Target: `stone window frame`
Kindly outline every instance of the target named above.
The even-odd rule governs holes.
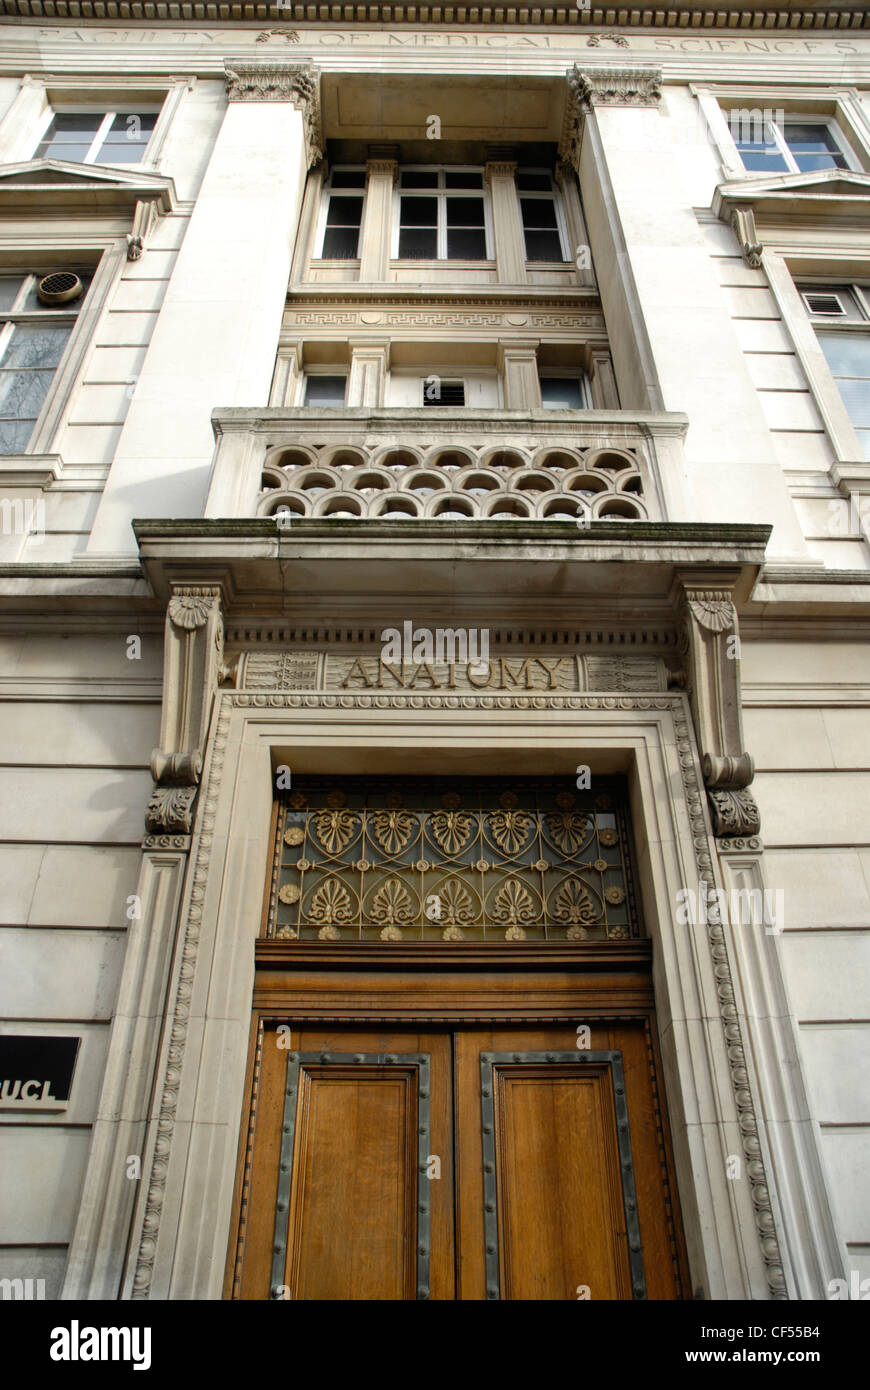
[[[870,258],[864,257],[864,266],[839,266],[827,248],[801,248],[799,254],[787,248],[765,251],[764,263],[770,289],[782,316],[783,324],[791,340],[807,381],[811,397],[822,420],[835,460],[831,470],[833,481],[843,486],[846,474],[841,475],[840,464],[867,476],[858,479],[865,489],[870,483],[870,459],[862,465],[863,449],[818,339],[813,323],[802,298],[801,283],[842,285],[846,283],[870,283]]]
[[[521,230],[523,234],[522,254],[527,267],[549,267],[555,265],[561,268],[569,264],[574,264],[574,258],[571,254],[570,237],[567,212],[564,202],[563,193],[550,167],[518,164],[514,177]],[[561,261],[531,259],[527,256],[521,205],[523,198],[552,202],[556,219],[558,236],[561,244],[563,255]],[[522,174],[539,174],[548,176],[550,180],[550,192],[520,190],[517,179]]]
[[[390,263],[402,266],[467,266],[484,269],[495,267],[495,232],[493,207],[485,175],[485,165],[402,162],[398,166],[397,182],[393,190],[390,230]],[[433,258],[411,258],[399,256],[401,201],[404,192],[409,196],[434,197],[438,200],[438,222],[437,241],[441,240],[443,234],[446,248],[446,220],[442,230],[443,208],[448,196],[481,197],[483,204],[486,257],[479,259],[459,257],[437,256]],[[438,188],[403,191],[401,185],[402,173],[417,170],[441,173],[447,170],[466,173],[479,173],[481,177],[481,189],[449,189],[439,183]]]
[[[74,267],[86,268],[93,276],[25,449],[18,455],[3,455],[5,462],[17,458],[34,462],[58,451],[61,433],[67,422],[75,391],[101,315],[126,259],[126,240],[115,237],[99,237],[58,233],[44,236],[21,236],[7,242],[0,254],[0,269],[4,274],[29,271],[38,266],[42,273]]]
[[[320,175],[316,223],[311,253],[308,259],[311,264],[358,268],[360,264],[368,187],[365,163],[343,163],[320,170],[309,171],[309,183],[313,180],[316,187],[318,172]],[[343,258],[325,257],[322,253],[331,194],[353,194],[358,191],[362,199],[362,205],[356,257]],[[332,188],[332,175],[337,172],[361,172],[364,176],[364,184],[360,190],[341,190]]]
[[[113,161],[107,161],[97,158],[105,146],[109,132],[112,128],[115,119],[121,114],[142,116],[156,114],[158,119],[163,103],[140,101],[135,102],[135,111],[129,110],[131,103],[115,101],[110,107],[104,102],[83,103],[53,102],[46,106],[38,136],[33,147],[32,158],[60,159],[60,154],[37,154],[39,146],[46,137],[56,116],[72,114],[102,115],[102,121],[91,142],[87,158],[68,162],[81,163],[85,168],[97,163],[102,167],[113,167]],[[123,162],[123,167],[130,168],[152,163],[148,158],[148,152],[155,134],[153,129],[143,148],[143,156],[140,160]]]
[[[155,172],[161,170],[168,135],[186,93],[192,89],[197,79],[189,76],[104,76],[82,77],[72,75],[28,74],[23,76],[17,93],[0,122],[0,163],[30,162],[56,110],[101,109],[107,111],[143,103],[159,109],[158,119],[141,161],[134,165],[123,167]]]
[[[788,119],[802,119],[810,123],[829,124],[852,172],[870,172],[870,149],[859,95],[856,89],[822,88],[812,91],[796,87],[768,87],[749,83],[700,85],[690,82],[689,89],[698,101],[707,136],[720,159],[723,175],[727,180],[769,178],[794,176],[792,171],[767,174],[763,171],[746,169],[733,138],[727,115],[731,110],[744,109],[775,112],[782,111]]]

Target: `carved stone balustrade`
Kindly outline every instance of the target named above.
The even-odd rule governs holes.
[[[425,518],[457,523],[465,519],[568,520],[582,525],[595,520],[681,521],[688,518],[682,492],[685,417],[674,413],[472,410],[369,408],[342,409],[221,409],[212,415],[217,444],[205,517],[238,518],[289,513],[293,517]]]

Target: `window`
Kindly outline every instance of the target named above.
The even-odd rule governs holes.
[[[541,395],[543,408],[567,410],[590,408],[591,402],[588,383],[584,376],[553,376],[547,375],[540,378]]]
[[[344,406],[347,379],[345,375],[333,375],[318,374],[306,376],[304,405],[314,407],[327,407]]]
[[[37,148],[34,157],[92,164],[135,164],[141,162],[158,118],[158,111],[80,111],[56,113]]]
[[[398,221],[394,238],[394,254],[400,259],[425,260],[485,260],[491,258],[491,235],[488,223],[488,206],[484,191],[483,170],[468,168],[406,168],[401,171],[398,204]]]
[[[549,172],[545,170],[519,169],[516,176],[527,261],[561,261],[567,260],[565,230],[562,221],[558,195]]]
[[[54,272],[45,276],[34,274],[0,275],[0,454],[17,454],[26,449],[69,338],[86,289],[86,279],[71,272]]]
[[[870,460],[870,288],[857,285],[813,286],[799,286],[821,347],[862,446],[864,456]]]
[[[850,167],[844,144],[829,122],[783,117],[779,120],[771,119],[772,113],[759,110],[733,110],[728,114],[731,132],[745,168],[750,171],[804,173],[829,169]]]
[[[358,258],[366,180],[365,170],[358,168],[335,168],[331,172],[325,187],[324,207],[321,214],[320,243],[320,259],[352,260]]]
[[[429,407],[464,407],[466,402],[464,381],[458,380],[447,380],[433,375],[423,380],[423,405]]]

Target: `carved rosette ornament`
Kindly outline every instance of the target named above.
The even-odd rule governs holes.
[[[315,166],[322,160],[324,152],[319,95],[319,72],[309,65],[269,62],[248,63],[239,62],[225,67],[228,102],[288,102],[302,112],[309,168]]]
[[[679,575],[675,583],[675,596],[679,610],[681,651],[686,667],[686,687],[690,698],[714,831],[716,837],[755,836],[760,830],[758,806],[747,789],[754,776],[754,761],[743,746],[737,617],[731,584],[736,575],[725,575],[726,585],[721,574],[708,576],[718,587],[704,582],[706,576]]]
[[[223,630],[220,588],[207,586],[179,586],[174,589],[168,603],[165,629],[163,699],[160,746],[152,752],[150,768],[156,785],[146,812],[146,826],[149,836],[191,834],[194,805],[203,765],[204,750],[213,697],[227,670],[223,663]]]

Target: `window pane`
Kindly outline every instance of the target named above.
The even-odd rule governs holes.
[[[840,378],[836,381],[853,425],[864,428],[870,428],[870,379]]]
[[[7,310],[11,308],[18,294],[22,281],[22,276],[5,276],[0,278],[0,310]]]
[[[26,447],[35,422],[33,419],[18,421],[0,420],[0,454],[14,454],[23,452]]]
[[[532,230],[526,229],[525,234],[526,256],[527,261],[562,261],[563,257],[558,231]]]
[[[447,221],[448,227],[484,227],[484,210],[483,199],[475,198],[455,198],[451,197],[446,200],[447,204]]]
[[[104,113],[76,112],[55,115],[35,154],[34,158],[50,158],[75,162],[82,162],[104,118]]]
[[[789,168],[788,163],[778,147],[772,131],[767,123],[760,119],[760,114],[753,116],[750,112],[730,112],[729,123],[730,129],[745,168],[752,171],[787,172]]]
[[[157,113],[117,113],[112,125],[95,158],[95,163],[110,163],[114,164],[139,163],[144,156],[145,150],[157,120]]]
[[[870,460],[870,430],[858,430],[857,434],[863,450],[864,457]]]
[[[333,170],[331,177],[331,185],[333,189],[346,188],[365,188],[365,170]]]
[[[317,375],[308,377],[306,381],[305,404],[312,406],[344,406],[346,376],[337,376]]]
[[[321,256],[325,259],[355,259],[358,254],[359,228],[355,227],[328,227],[325,231]]]
[[[527,199],[520,199],[523,223],[526,228],[557,228],[557,222],[553,200],[549,198]]]
[[[449,189],[481,189],[483,185],[481,172],[471,171],[454,171],[446,170],[445,175],[445,186]]]
[[[402,227],[414,226],[437,227],[437,199],[426,197],[401,197],[400,202],[400,220]]]
[[[0,417],[5,418],[35,420],[40,410],[54,374],[52,369],[45,371],[14,371],[0,370]]]
[[[447,236],[447,254],[449,259],[486,260],[486,242],[484,230],[468,229],[448,229]]]
[[[438,175],[436,171],[414,170],[404,170],[401,174],[401,188],[406,189],[423,189],[438,188]]]
[[[435,229],[404,229],[400,231],[398,254],[400,259],[437,259],[437,234]]]
[[[363,197],[331,196],[329,202],[327,221],[328,226],[339,225],[359,228],[362,216]]]
[[[544,377],[540,382],[542,401],[544,408],[553,409],[578,409],[583,408],[583,398],[581,384],[578,378],[566,378]]]
[[[13,367],[55,367],[59,362],[71,330],[71,325],[54,325],[44,327],[40,325],[16,325],[10,345],[2,361],[2,367],[6,369]]]
[[[787,144],[800,170],[804,172],[833,168],[846,168],[846,158],[839,149],[831,132],[826,125],[800,125],[788,123],[784,132]]]
[[[550,192],[552,187],[550,176],[544,173],[534,173],[518,171],[516,178],[516,186],[521,191],[533,191]]]
[[[870,377],[870,334],[845,332],[841,334],[819,332],[817,336],[832,372],[835,375],[862,377]]]

